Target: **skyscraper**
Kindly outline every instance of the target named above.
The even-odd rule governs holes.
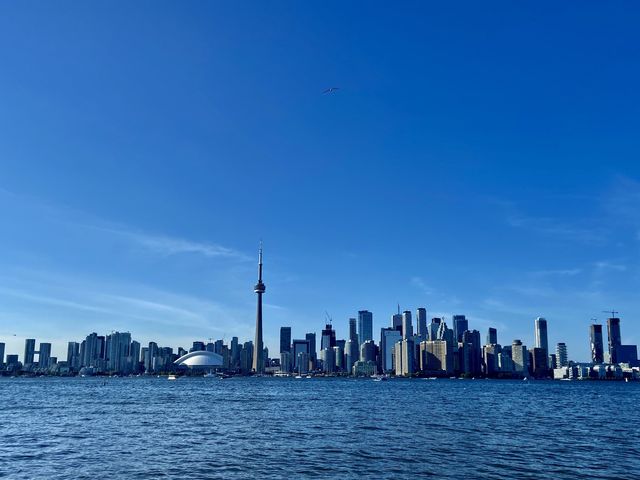
[[[410,339],[413,335],[413,330],[411,312],[407,310],[402,313],[402,333],[403,339]]]
[[[402,315],[399,313],[392,315],[392,328],[396,329],[398,331],[402,334]]]
[[[528,371],[528,354],[526,346],[522,344],[520,340],[517,339],[513,341],[511,348],[513,368],[515,372],[522,375],[526,375]]]
[[[264,373],[263,337],[262,326],[262,296],[265,291],[265,286],[262,280],[263,258],[262,245],[260,245],[259,254],[259,260],[258,271],[259,275],[258,282],[254,287],[254,291],[257,295],[257,311],[256,322],[255,341],[253,348],[252,370],[259,374]]]
[[[309,357],[310,346],[308,340],[304,339],[294,339],[292,344],[293,354],[292,360],[293,362],[293,369],[297,371],[301,371],[301,367],[305,372],[308,371],[309,365],[308,366],[310,355]],[[308,363],[305,365],[300,366],[301,359],[302,359]],[[301,355],[304,354],[304,357]]]
[[[556,360],[557,364],[554,366],[557,368],[564,367],[569,365],[568,360],[567,345],[563,342],[559,342],[561,343],[557,343],[556,350]]]
[[[290,352],[291,348],[291,327],[281,327],[280,332],[280,353],[286,352]]]
[[[23,365],[31,364],[34,362],[35,348],[35,339],[25,339],[25,348],[23,360]]]
[[[439,329],[441,321],[441,318],[437,317],[433,317],[429,325],[429,340],[433,341],[437,339]]]
[[[604,351],[603,336],[602,325],[598,324],[592,324],[590,327],[590,339],[592,362],[595,364],[600,364],[604,363]]]
[[[453,320],[454,340],[457,342],[462,342],[463,333],[468,330],[468,321],[464,315],[454,315]]]
[[[498,344],[497,335],[497,329],[492,327],[491,326],[488,330],[486,345],[493,345]]]
[[[358,341],[359,345],[369,340],[373,340],[373,324],[372,313],[366,310],[358,311]]]
[[[316,340],[316,333],[313,332],[305,334],[305,338],[308,343],[308,360],[311,365],[312,370],[314,368],[317,361]]]
[[[327,323],[321,333],[321,351],[327,348],[333,348],[336,344],[336,339],[335,330],[333,330],[331,323]]]
[[[401,332],[391,326],[390,328],[381,328],[381,335],[380,345],[381,369],[384,374],[385,373],[393,371],[394,369],[393,359],[395,354],[395,345],[402,340]]]
[[[543,349],[545,351],[545,355],[549,354],[548,344],[547,325],[547,321],[542,317],[536,318],[534,323],[535,327],[535,347]]]
[[[616,348],[621,345],[621,338],[620,319],[616,317],[612,317],[607,319],[608,339],[608,346],[610,361],[610,363],[618,363]]]
[[[416,312],[417,335],[421,336],[420,337],[421,341],[425,341],[428,337],[427,322],[427,312],[425,308],[418,308]]]
[[[354,318],[349,318],[349,335],[348,339],[357,342],[358,338],[357,333],[357,326],[356,319]]]
[[[5,343],[0,342],[0,365],[4,363],[5,349]]]
[[[50,366],[51,354],[51,343],[43,343],[41,342],[39,347],[38,356],[38,366],[41,368],[47,368]]]

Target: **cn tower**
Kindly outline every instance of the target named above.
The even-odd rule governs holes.
[[[259,276],[258,281],[253,290],[258,294],[255,339],[253,353],[252,371],[259,374],[264,373],[263,336],[262,319],[262,296],[266,289],[262,279],[263,260],[262,259],[262,241],[259,250],[259,261],[258,270]]]

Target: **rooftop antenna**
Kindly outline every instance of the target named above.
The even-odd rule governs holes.
[[[397,307],[397,312],[399,316],[401,312],[400,311],[400,305],[398,302]]]
[[[603,311],[603,313],[610,313],[612,318],[614,318],[619,312],[614,310],[613,308],[612,310],[608,311]]]

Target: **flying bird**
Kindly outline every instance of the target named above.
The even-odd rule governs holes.
[[[330,94],[335,93],[338,89],[339,91],[339,87],[331,87],[329,88],[328,88],[321,93],[326,94]]]

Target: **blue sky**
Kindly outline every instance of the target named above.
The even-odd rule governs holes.
[[[65,356],[67,340],[79,340],[92,331],[129,330],[137,340],[186,347],[195,339],[253,337],[257,243],[265,241],[265,342],[275,351],[279,325],[292,325],[294,338],[321,329],[328,310],[341,337],[347,332],[347,318],[364,308],[373,311],[375,332],[388,324],[398,302],[403,310],[425,306],[430,316],[464,313],[484,337],[488,326],[496,326],[501,344],[517,338],[532,346],[534,317],[548,318],[550,342],[566,341],[572,359],[588,360],[588,327],[591,318],[606,319],[605,308],[621,311],[623,343],[640,343],[640,285],[639,42],[640,7],[634,2],[443,3],[269,2],[27,2],[3,2],[0,9],[0,337],[9,352],[22,354],[25,337],[54,342],[54,354]],[[320,93],[331,85],[341,87],[333,96]]]

